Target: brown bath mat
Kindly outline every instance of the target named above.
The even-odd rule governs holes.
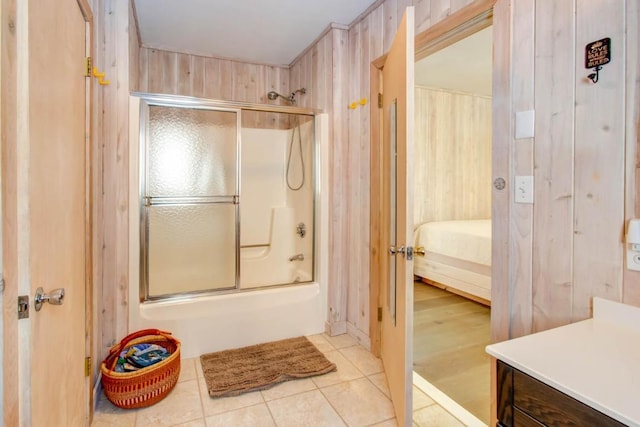
[[[325,356],[304,336],[235,349],[201,355],[200,358],[210,397],[236,396],[242,393],[265,389],[285,381],[324,374],[336,370],[336,365],[327,360]]]

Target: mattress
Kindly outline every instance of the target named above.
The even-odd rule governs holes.
[[[415,247],[422,246],[428,252],[487,266],[491,266],[491,220],[486,218],[481,220],[464,220],[429,222],[421,225],[415,230]]]

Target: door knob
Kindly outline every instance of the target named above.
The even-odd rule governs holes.
[[[42,305],[46,302],[53,305],[62,305],[64,298],[65,292],[64,288],[59,288],[54,290],[49,294],[44,293],[43,288],[38,286],[34,299],[34,307],[36,311],[40,311]]]
[[[426,252],[424,247],[420,246],[414,249],[414,255],[421,256],[425,256]]]
[[[405,246],[403,245],[397,248],[393,245],[389,247],[389,251],[390,255],[395,255],[398,253],[404,256],[405,252]]]

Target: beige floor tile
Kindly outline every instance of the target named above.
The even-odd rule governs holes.
[[[371,427],[398,427],[398,424],[396,419],[394,417],[393,419],[384,421],[383,422],[372,425]]]
[[[172,427],[206,427],[206,424],[204,419],[200,419],[202,420],[196,420],[174,426]]]
[[[431,427],[435,426],[442,427],[463,427],[464,425],[458,420],[438,405],[435,404],[416,411],[414,411],[413,418],[414,423],[419,427]]]
[[[199,378],[204,377],[201,361],[199,357],[195,357],[197,358],[194,358],[194,362],[196,371],[196,376]]]
[[[261,391],[263,397],[265,401],[273,400],[316,389],[317,387],[310,378],[288,381],[279,384],[269,389]]]
[[[385,372],[380,372],[382,373],[375,374],[368,377],[374,385],[375,385],[382,391],[385,396],[390,397],[390,392]]]
[[[265,403],[236,410],[213,416],[206,418],[206,427],[227,427],[231,426],[236,427],[277,427]]]
[[[430,405],[434,404],[433,400],[414,385],[413,390],[413,410],[414,412],[419,409],[421,409]]]
[[[196,374],[195,363],[196,359],[192,358],[182,359],[181,362],[180,371],[179,382],[192,380],[196,378]],[[199,364],[199,358],[198,361]]]
[[[178,383],[170,393],[164,399],[152,406],[145,408],[139,410],[136,419],[136,426],[152,426],[156,427],[165,426],[173,426],[178,424],[203,418],[203,414],[202,407],[199,396],[199,388],[196,380],[192,380]]]
[[[278,427],[298,427],[302,426],[325,427],[334,427],[345,426],[345,424],[320,391],[314,390],[311,391],[267,402],[270,411]]]
[[[366,378],[362,378],[353,381],[345,382],[332,386],[320,389],[327,399],[349,426],[366,426],[381,422],[395,417],[391,401],[375,386]]]
[[[366,375],[370,375],[382,372],[384,371],[382,361],[376,357],[366,349],[359,345],[348,347],[340,350],[340,352],[362,372]]]
[[[107,427],[114,426],[131,427],[135,426],[135,422],[137,410],[125,410],[115,406],[103,395],[101,395],[98,401],[93,421],[91,425],[93,427]]]
[[[307,336],[310,342],[311,342],[317,347],[320,352],[325,353],[330,351],[337,350],[329,341],[326,335],[322,334],[315,335]]]
[[[324,334],[324,336],[336,349],[340,349],[352,346],[359,344],[355,339],[347,334],[338,335],[333,337],[328,335]]]
[[[205,417],[207,417],[242,408],[262,403],[264,403],[261,392],[255,392],[242,394],[238,396],[218,398],[211,398],[208,393],[206,383],[204,378],[198,378],[198,382],[200,387],[200,394]]]
[[[356,367],[343,356],[340,352],[336,350],[325,354],[328,360],[336,364],[337,370],[333,372],[315,377],[312,377],[312,381],[319,387],[324,387],[336,384],[341,382],[348,381],[362,377],[363,375]]]

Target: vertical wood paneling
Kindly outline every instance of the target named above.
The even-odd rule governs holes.
[[[384,25],[382,29],[382,34],[377,34],[378,37],[382,36],[383,42],[383,48],[384,52],[388,52],[389,48],[390,48],[398,26],[400,18],[397,15],[397,0],[387,0],[383,3]],[[364,78],[369,78],[365,75],[355,74],[357,79]]]
[[[415,0],[414,5],[415,9],[416,27],[416,34],[421,32],[425,30],[431,26],[431,0]]]
[[[129,43],[127,31],[129,2],[125,0],[105,0],[99,3],[102,15],[101,26],[97,37],[96,60],[98,68],[105,70],[107,78],[112,82],[109,86],[100,86],[100,94],[97,98],[101,104],[98,110],[102,112],[100,134],[95,136],[102,140],[103,150],[103,191],[102,195],[103,213],[103,259],[102,290],[97,292],[101,317],[97,318],[102,333],[97,361],[104,357],[110,346],[116,341],[126,335],[128,327],[128,193],[128,121],[129,71],[128,51]]]
[[[137,66],[138,70],[138,90],[141,92],[149,92],[148,83],[148,67],[144,66],[143,65],[148,63],[149,59],[149,50],[140,48],[139,55]]]
[[[573,74],[575,57],[564,53],[573,51],[575,47],[575,11],[573,2],[559,2],[552,0],[537,0],[535,7],[535,17],[539,24],[535,36],[535,107],[536,113],[535,146],[535,172],[533,274],[535,289],[533,297],[533,331],[543,330],[569,323],[571,319],[573,280],[572,264],[573,242],[573,179],[574,101],[575,79]]]
[[[513,204],[510,209],[510,239],[511,254],[510,264],[511,308],[510,331],[512,337],[530,334],[532,325],[532,236],[533,206],[529,204]],[[514,30],[511,49],[512,61],[512,104],[514,113],[534,109],[534,50],[535,0],[519,0],[513,2],[513,24]],[[513,146],[510,177],[507,181],[507,188],[511,188],[515,175],[533,175],[533,139],[514,139],[513,133],[511,137]]]
[[[623,254],[621,241],[624,218],[624,172],[625,64],[622,50],[625,43],[625,3],[618,0],[603,0],[595,3],[588,0],[578,0],[576,19],[576,76],[583,77],[591,71],[584,69],[584,46],[588,43],[606,37],[611,37],[612,53],[617,51],[621,54],[604,67],[597,85],[581,77],[576,81],[575,192],[574,288],[572,320],[580,320],[591,316],[591,297],[598,296],[619,301],[622,295],[622,260]]]
[[[197,97],[204,97],[205,81],[205,58],[198,56],[191,56],[191,67],[189,71],[191,87],[190,93],[185,93],[185,95],[189,95]]]
[[[149,92],[201,97],[216,99],[250,102],[266,102],[266,93],[272,89],[284,94],[289,90],[289,73],[287,68],[258,64],[253,64],[215,58],[192,55],[147,48],[142,48],[140,58],[140,87],[147,87]]]
[[[414,220],[416,226],[424,222],[463,219],[482,219],[491,217],[491,116],[492,102],[490,97],[422,87],[416,87],[415,103],[416,107],[415,164]]]
[[[330,133],[333,137],[330,143],[331,175],[329,179],[330,188],[328,190],[330,197],[329,251],[331,255],[329,262],[329,327],[332,334],[346,332],[347,310],[347,291],[349,287],[347,272],[346,268],[349,264],[350,258],[347,248],[348,242],[345,238],[347,231],[347,206],[346,202],[349,174],[346,154],[349,135],[348,120],[345,112],[348,101],[348,91],[350,71],[349,66],[349,35],[347,31],[334,29],[332,33],[332,55],[333,67],[331,120]]]
[[[638,27],[640,23],[640,3],[632,1],[627,1],[626,46],[627,63],[626,92],[626,163],[625,227],[628,223],[629,219],[640,218],[640,102],[638,102],[640,95],[640,56],[638,52],[640,48],[640,31]],[[624,269],[624,278],[623,302],[640,305],[640,272]]]
[[[354,319],[356,327],[368,335],[369,319],[368,307],[369,299],[369,282],[368,278],[369,264],[368,260],[369,248],[369,177],[369,138],[360,137],[358,145],[354,144],[357,151],[358,161],[357,169],[358,175],[355,182],[356,189],[352,200],[354,213],[360,220],[351,222],[356,230],[355,250],[359,253],[357,267],[353,276],[359,287],[356,311]],[[360,74],[364,73],[373,59],[370,54],[370,23],[369,19],[363,19],[360,34]],[[370,128],[370,109],[358,104],[359,119],[357,125],[359,135],[367,135]],[[368,99],[370,91],[368,78],[361,80],[356,100]]]
[[[348,168],[351,172],[347,182],[347,195],[346,199],[348,216],[356,215],[358,209],[359,197],[358,191],[359,183],[359,151],[362,135],[360,131],[361,108],[347,109],[349,124],[349,136],[346,155],[347,155]],[[357,279],[360,261],[359,256],[352,259],[348,266],[348,309],[347,320],[357,326],[358,315],[357,311],[359,295],[361,290],[359,281]],[[350,73],[361,76],[361,69],[363,50],[361,33],[368,24],[364,18],[349,31],[349,64]],[[358,225],[349,221],[347,232],[348,242],[357,242],[360,237]],[[359,99],[360,85],[364,79],[360,79],[357,83],[349,85],[349,104]]]
[[[451,12],[451,0],[431,0],[430,11],[430,24],[433,25],[441,21],[448,16]]]
[[[493,95],[492,140],[492,171],[493,183],[500,179],[506,180],[506,188],[492,187],[492,241],[491,338],[495,343],[509,338],[509,325],[511,308],[510,301],[509,249],[510,235],[510,227],[504,225],[509,223],[510,214],[509,210],[510,190],[511,137],[513,133],[513,111],[511,105],[511,69],[512,65],[511,46],[512,35],[511,18],[512,0],[497,0],[494,9],[493,27],[494,45],[493,74],[492,79]],[[495,400],[491,403],[495,408]]]

